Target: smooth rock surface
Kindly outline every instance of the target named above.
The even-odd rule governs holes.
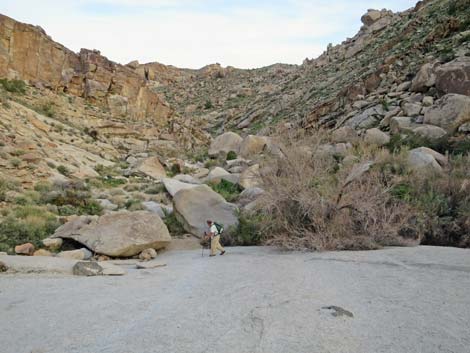
[[[176,193],[182,190],[189,189],[193,188],[198,186],[199,185],[186,183],[173,179],[166,178],[162,181],[166,189],[171,196],[175,196]]]
[[[263,352],[276,353],[306,353],[319,352],[342,353],[377,353],[442,352],[467,353],[470,328],[470,250],[434,247],[394,248],[368,252],[282,253],[266,248],[229,248],[226,255],[213,258],[201,257],[201,250],[175,252],[163,254],[160,260],[168,266],[154,270],[140,270],[129,268],[125,277],[76,277],[70,276],[0,275],[0,311],[7,318],[0,321],[0,337],[3,353],[45,352],[50,353],[91,353],[167,352],[182,353],[206,352],[243,353]],[[336,317],[334,313],[352,313]],[[47,339],[43,338],[47,326]]]
[[[236,205],[229,203],[220,195],[214,191],[207,185],[201,185],[194,188],[180,191],[174,196],[174,212],[183,225],[186,231],[198,237],[202,237],[205,231],[208,231],[206,221],[210,219],[215,221],[223,225],[227,232],[229,227],[238,225],[238,219],[236,215],[237,208]]]

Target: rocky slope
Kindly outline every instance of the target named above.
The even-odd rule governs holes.
[[[418,99],[408,93],[409,83],[423,64],[428,63],[436,70],[441,67],[436,84],[428,95],[436,98],[446,93],[468,94],[468,69],[470,8],[468,0],[444,1],[419,1],[415,8],[401,13],[393,13],[389,11],[370,11],[362,17],[363,26],[355,36],[338,45],[329,47],[319,58],[307,60],[300,66],[279,64],[254,70],[242,70],[211,65],[200,70],[180,70],[173,80],[167,81],[168,69],[175,74],[175,68],[163,68],[158,64],[142,64],[136,69],[140,72],[147,67],[157,80],[161,77],[159,89],[177,111],[188,118],[199,119],[218,132],[234,129],[257,132],[264,127],[263,133],[270,131],[276,122],[281,121],[308,128],[318,124],[332,128],[341,126],[370,108],[377,107],[373,114],[382,118],[389,112],[396,111],[395,115],[404,114],[401,108],[405,101]],[[460,76],[456,81],[450,84],[448,78]],[[424,87],[414,87],[413,91],[424,91]]]

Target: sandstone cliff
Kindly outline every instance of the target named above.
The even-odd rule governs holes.
[[[167,121],[173,114],[172,110],[166,102],[157,94],[151,90],[146,80],[130,68],[113,62],[101,55],[99,51],[82,49],[78,55],[52,40],[42,28],[18,22],[4,15],[0,15],[0,76],[25,80],[38,87],[46,87],[58,92],[65,92],[77,96],[85,98],[92,103],[109,108],[114,117],[127,117],[133,120],[161,121]]]

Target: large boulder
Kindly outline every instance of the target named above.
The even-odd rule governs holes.
[[[415,171],[429,171],[438,173],[442,172],[442,168],[436,160],[433,155],[424,151],[420,149],[414,149],[409,152],[408,159],[408,164],[410,168]]]
[[[138,172],[145,175],[155,179],[160,180],[166,177],[166,172],[158,157],[149,157],[139,162],[135,169]]]
[[[441,98],[431,107],[426,110],[424,118],[424,123],[438,126],[444,129],[448,132],[452,133],[458,130],[459,127],[465,123],[470,121],[470,97],[457,94],[447,94]]]
[[[390,132],[393,134],[409,131],[410,131],[417,126],[413,123],[413,119],[410,117],[392,117],[389,124],[390,128]]]
[[[243,141],[240,146],[239,155],[245,158],[250,158],[262,153],[269,141],[268,137],[262,136],[248,135]]]
[[[470,96],[470,57],[460,57],[439,67],[436,71],[436,86],[438,90],[444,93],[455,93]]]
[[[222,153],[226,154],[231,151],[238,153],[240,148],[240,146],[243,140],[238,134],[232,132],[228,132],[219,136],[214,140],[213,140],[211,144],[208,152],[210,156],[216,156]]]
[[[107,214],[98,218],[89,216],[77,217],[57,229],[52,238],[72,239],[84,245],[96,253],[114,257],[128,257],[136,255],[146,248],[151,248],[158,249],[163,248],[171,242],[171,237],[166,226],[158,215],[144,211],[136,212],[122,212]]]
[[[410,90],[414,92],[425,92],[436,83],[436,76],[433,64],[427,63],[422,66],[417,74],[413,80],[411,84]]]
[[[417,127],[412,130],[415,134],[425,138],[429,140],[438,140],[444,137],[447,133],[445,130],[437,126],[425,124],[420,125],[422,126]]]
[[[171,196],[175,196],[175,194],[181,190],[194,188],[195,187],[199,185],[186,183],[173,179],[166,178],[162,181],[166,189]]]
[[[359,138],[357,131],[353,128],[349,126],[345,126],[339,128],[335,130],[331,133],[331,141],[334,143],[354,143],[358,142]]]
[[[390,136],[386,133],[376,128],[371,129],[367,130],[364,136],[364,142],[370,145],[381,146],[387,145],[390,141]]]
[[[201,185],[191,189],[181,190],[173,198],[175,215],[183,225],[186,231],[198,237],[202,237],[207,229],[206,221],[209,219],[213,220],[223,225],[228,232],[229,227],[238,225],[237,210],[236,205],[229,203],[220,195],[206,185]]]

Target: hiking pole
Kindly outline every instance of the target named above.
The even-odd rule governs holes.
[[[202,240],[201,245],[202,249],[201,256],[204,257],[204,243],[206,235],[206,232],[204,232],[203,242]]]

